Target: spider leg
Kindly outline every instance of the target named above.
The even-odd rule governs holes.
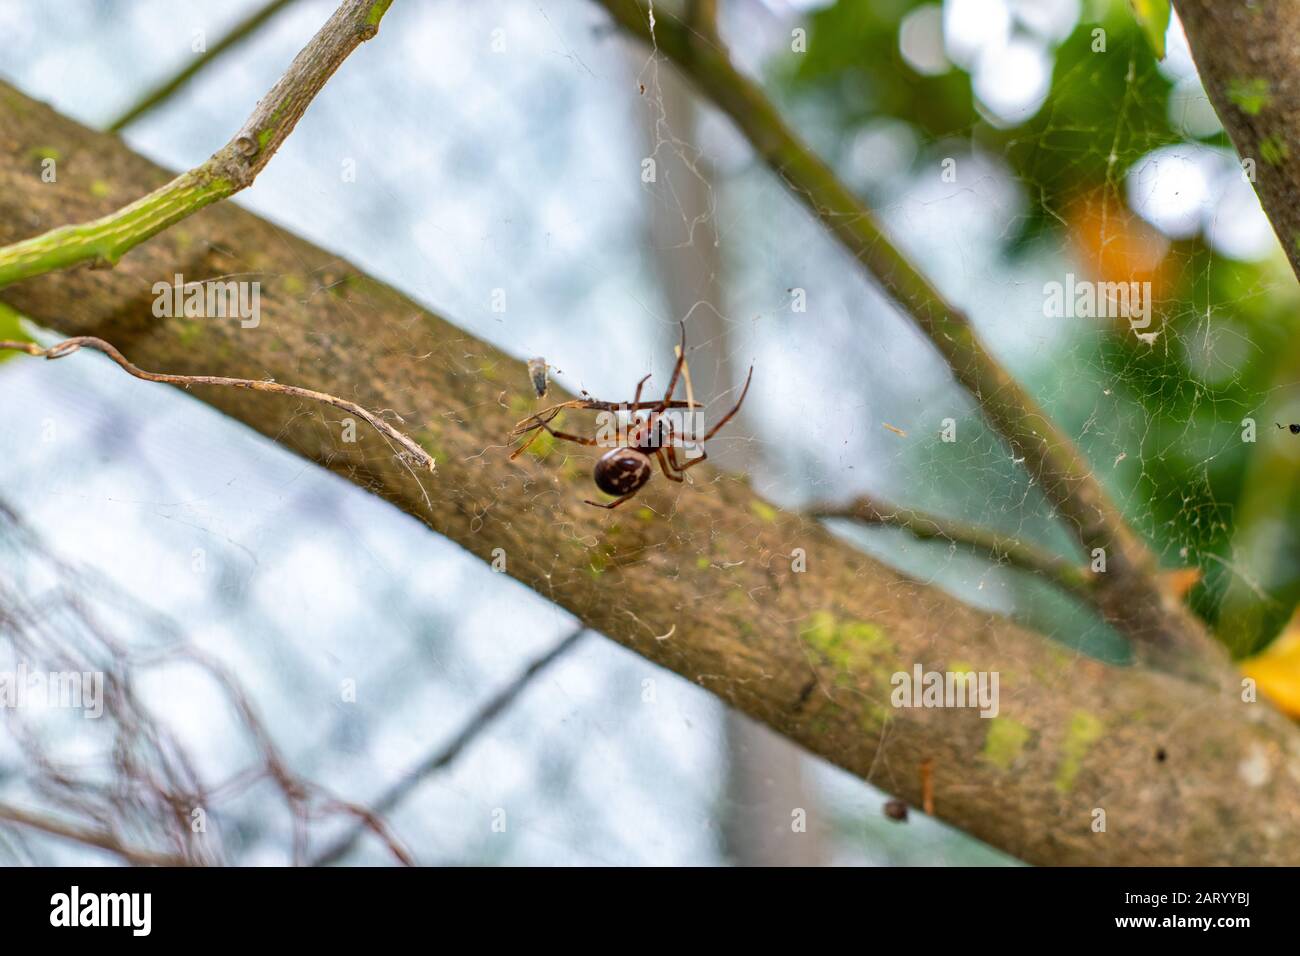
[[[679,323],[681,328],[681,341],[677,359],[666,391],[663,400],[655,407],[646,420],[646,436],[654,434],[652,430],[665,409],[677,406],[672,397],[680,377],[685,361],[686,333],[684,320]],[[688,401],[684,404],[688,407],[692,404]]]
[[[650,378],[652,374],[648,374],[637,383],[634,398],[631,408],[635,411],[639,408],[641,399],[642,391],[645,384]]]
[[[537,427],[540,422],[544,421],[549,422],[558,416],[562,411],[572,408],[589,408],[601,404],[591,399],[578,399],[557,404],[541,410],[518,422],[512,431],[512,435],[518,436]]]
[[[725,415],[701,438],[696,440],[697,444],[702,444],[719,431],[739,410],[745,398],[752,379],[753,367],[751,366],[745,385],[740,397],[734,407]]]
[[[552,429],[545,423],[541,423],[540,427],[557,439],[569,441],[578,444],[588,446],[597,446],[601,443],[596,439],[579,436],[564,432],[557,431]]]
[[[612,509],[617,507],[635,496],[638,492],[634,491],[617,499],[612,502],[605,504],[600,503],[589,500],[584,500],[584,503],[596,507],[606,509]]]
[[[671,443],[666,449],[669,460],[673,468],[681,475],[687,470],[707,458],[707,452],[701,447],[699,447],[700,457],[688,459],[684,464],[679,461],[677,454],[677,446]],[[670,426],[670,436],[671,434],[671,424]],[[677,480],[685,480],[681,478]]]
[[[684,482],[684,478],[670,470],[668,461],[665,457],[663,448],[656,448],[655,454],[659,464],[666,478],[675,482]]]
[[[682,470],[676,454],[675,428],[671,420],[664,418],[660,422],[666,425],[667,433],[665,441],[661,446],[673,471],[678,473]]]
[[[706,450],[700,446],[700,452],[699,456],[689,460],[684,464],[679,464],[678,467],[679,472],[683,472],[692,467],[708,459]]]
[[[531,446],[540,433],[540,429],[533,432],[524,443],[511,454],[510,460],[515,460]]]
[[[512,439],[526,434],[533,433],[510,455],[510,460],[515,460],[521,455],[534,443],[541,433],[542,429],[546,427],[546,423],[558,416],[559,410],[539,413],[531,420],[527,420],[516,427],[512,434]]]
[[[555,438],[570,441],[581,445],[596,446],[600,444],[595,438],[587,438],[553,430],[549,426],[548,421],[557,416],[553,414],[545,422],[539,418],[536,422],[524,429],[524,433],[531,431],[532,433],[526,441],[510,455],[510,460],[515,460],[534,443],[544,429]]]
[[[656,415],[666,409],[671,401],[685,361],[686,330],[684,321],[680,323],[681,329],[681,343],[679,353],[670,380],[663,399],[651,417]]]

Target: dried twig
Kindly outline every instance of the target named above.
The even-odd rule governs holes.
[[[98,829],[67,822],[36,812],[0,803],[0,821],[22,826],[107,851],[134,865],[179,867],[193,865],[193,861],[179,855],[167,854],[131,847],[120,840],[111,832],[105,829]]]
[[[0,340],[0,350],[14,350],[51,360],[64,357],[85,347],[103,353],[129,374],[142,380],[188,387],[195,385],[225,386],[286,395],[328,404],[361,418],[385,436],[403,447],[402,460],[432,472],[435,468],[435,461],[420,445],[375,414],[352,402],[323,392],[266,380],[255,380],[216,376],[155,373],[140,369],[125,358],[117,348],[105,340],[90,336],[79,336],[67,339],[47,348],[32,342]]]

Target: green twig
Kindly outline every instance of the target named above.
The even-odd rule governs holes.
[[[87,261],[99,266],[113,266],[128,250],[206,206],[226,198],[249,186],[296,125],[307,106],[345,59],[361,43],[373,37],[392,0],[345,0],[294,60],[285,74],[259,103],[236,135],[206,162],[120,210],[91,222],[64,226],[0,249],[0,288],[20,280]]]

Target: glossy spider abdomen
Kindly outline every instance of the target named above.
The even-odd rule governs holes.
[[[608,495],[620,497],[630,494],[638,490],[648,482],[652,474],[651,461],[645,453],[630,447],[612,448],[599,458],[594,468],[593,478],[598,488]]]

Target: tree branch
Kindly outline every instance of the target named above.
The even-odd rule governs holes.
[[[981,526],[938,516],[914,509],[902,509],[882,503],[864,495],[845,505],[815,504],[804,510],[815,518],[840,518],[871,525],[882,525],[902,528],[921,540],[941,540],[970,549],[998,563],[1004,563],[1043,577],[1077,596],[1092,600],[1097,577],[1084,566],[1032,544]]]
[[[320,391],[351,394],[368,407],[399,409],[425,448],[439,451],[437,494],[427,499],[416,477],[373,441],[340,442],[335,429],[241,389],[213,389],[205,400],[271,438],[389,500],[487,562],[505,555],[507,573],[584,622],[824,757],[916,806],[922,804],[921,767],[929,760],[935,815],[1018,857],[1037,863],[1300,863],[1300,800],[1291,775],[1300,771],[1296,728],[1270,708],[1164,675],[1096,663],[1015,624],[905,577],[800,515],[782,512],[755,495],[743,480],[699,466],[693,486],[651,483],[630,510],[607,512],[585,506],[593,455],[560,447],[510,461],[506,437],[527,408],[527,368],[317,247],[230,204],[220,204],[142,247],[111,272],[80,270],[38,277],[0,292],[3,301],[68,335],[94,334],[119,344],[138,362],[183,373],[290,379]],[[167,175],[112,136],[86,129],[0,83],[0,242],[21,223],[80,215],[96,202],[88,186],[108,170],[122,183],[140,187]],[[236,321],[153,319],[148,308],[153,283],[175,275],[227,274],[252,262],[263,282],[261,324],[246,330]],[[891,675],[918,665],[1000,673],[1002,711],[991,721],[973,712],[891,707]],[[45,143],[81,157],[56,183],[41,183],[27,155]],[[1092,832],[1093,809],[1108,812],[1109,833]],[[796,546],[807,554],[807,572],[794,572],[789,557]]]
[[[645,42],[670,59],[714,105],[730,117],[758,155],[927,336],[1025,467],[1086,549],[1106,549],[1108,572],[1097,580],[1095,595],[1107,621],[1132,640],[1137,657],[1152,666],[1204,680],[1218,669],[1224,654],[1198,619],[1159,585],[1154,556],[1127,523],[1069,437],[1045,414],[1031,395],[1003,368],[978,337],[967,316],[951,302],[892,244],[872,212],[792,130],[759,86],[734,67],[722,43],[656,6],[652,33],[647,8],[638,0],[596,0],[628,34]]]
[[[206,162],[113,213],[90,221],[56,228],[0,249],[0,287],[27,278],[88,261],[102,267],[114,266],[126,252],[180,220],[251,185],[331,75],[358,45],[376,35],[380,21],[393,0],[344,0],[333,15],[294,60],[285,74],[259,103],[238,133]]]
[[[1295,42],[1300,33],[1300,5],[1290,0],[1257,0],[1251,3],[1230,3],[1219,0],[1175,0],[1201,80],[1241,159],[1250,161],[1255,174],[1253,178],[1259,197],[1294,271],[1300,277],[1300,50]]]

